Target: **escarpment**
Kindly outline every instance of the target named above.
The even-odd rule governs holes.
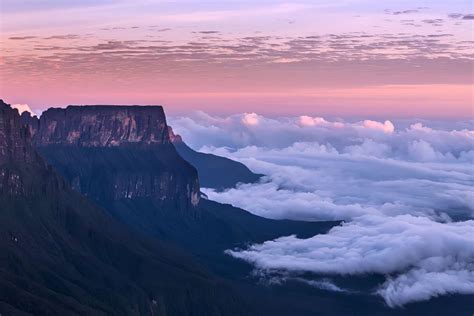
[[[56,168],[59,173],[69,181],[73,188],[89,198],[109,204],[119,200],[130,200],[151,199],[157,205],[164,209],[170,209],[180,212],[194,212],[200,198],[198,177],[196,169],[179,156],[170,140],[165,115],[162,106],[70,106],[64,109],[54,108],[44,111],[37,125],[29,123],[36,148],[45,159]]]
[[[24,177],[23,172],[31,169],[32,166],[40,166],[47,170],[42,159],[38,155],[35,151],[31,143],[30,131],[23,123],[17,110],[12,108],[7,104],[0,100],[0,193],[11,196],[16,196],[28,194],[34,189],[30,180]]]

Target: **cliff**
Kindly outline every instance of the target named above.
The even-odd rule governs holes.
[[[12,195],[23,195],[33,190],[32,185],[22,176],[21,169],[28,170],[30,165],[39,165],[44,166],[42,161],[32,147],[29,129],[24,126],[17,110],[12,108],[0,99],[0,193]]]
[[[0,99],[0,110],[1,114],[0,119],[0,164],[5,163],[8,161],[29,162],[33,161],[35,158],[35,153],[31,146],[30,134],[28,129],[23,127],[23,123],[20,119],[18,111],[11,108]]]
[[[94,200],[106,203],[121,200],[152,199],[163,209],[171,209],[185,213],[194,213],[200,197],[198,176],[196,170],[178,155],[170,140],[165,115],[162,106],[70,106],[65,109],[49,109],[43,113],[36,128],[32,128],[36,147],[42,156],[64,176],[75,190]]]
[[[70,106],[65,109],[53,108],[48,110],[41,116],[38,133],[35,137],[35,142],[42,146],[55,144],[74,145],[85,147],[110,147],[134,144],[150,145],[152,144],[161,145],[170,143],[164,111],[161,106]]]

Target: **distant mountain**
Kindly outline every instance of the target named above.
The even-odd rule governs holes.
[[[170,140],[174,145],[176,149],[181,156],[198,170],[201,187],[213,188],[219,190],[235,187],[239,183],[251,183],[258,182],[262,175],[253,173],[244,164],[227,158],[211,154],[198,152],[189,147],[182,139],[180,135],[175,135],[171,127],[169,127]]]
[[[0,314],[5,315],[238,315],[245,315],[249,313],[244,304],[231,289],[174,247],[142,236],[115,220],[105,212],[75,192],[44,162],[31,145],[29,130],[23,126],[17,111],[0,100]]]

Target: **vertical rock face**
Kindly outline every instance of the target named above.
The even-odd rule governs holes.
[[[30,112],[26,111],[20,115],[21,122],[27,127],[32,138],[37,131],[38,131],[39,127],[39,120],[37,116],[33,116]]]
[[[28,128],[24,127],[17,110],[12,108],[7,104],[0,100],[0,193],[11,195],[21,195],[30,189],[17,168],[12,168],[12,164],[26,166],[33,163],[40,163],[41,161],[35,152],[31,144],[30,135]]]
[[[9,161],[26,162],[31,162],[35,156],[34,151],[31,146],[30,139],[29,130],[23,127],[23,123],[21,121],[17,110],[13,109],[1,100],[0,101],[0,113],[1,111],[0,120],[0,165]]]
[[[77,191],[93,199],[109,204],[117,200],[153,199],[158,205],[167,208],[177,209],[184,212],[193,210],[199,201],[199,185],[197,170],[179,156],[170,140],[165,115],[162,106],[70,106],[65,109],[50,109],[43,113],[37,127],[32,128],[35,144],[41,155],[63,175]]]

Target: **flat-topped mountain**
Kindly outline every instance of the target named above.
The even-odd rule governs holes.
[[[140,199],[146,198],[154,200],[161,208],[195,215],[197,205],[200,198],[198,175],[196,169],[179,156],[170,140],[165,115],[162,106],[69,106],[65,109],[59,108],[49,109],[42,114],[36,127],[31,128],[35,145],[38,150],[77,191],[94,200],[109,201]]]
[[[110,147],[129,144],[169,144],[170,140],[167,131],[167,124],[162,106],[69,106],[65,109],[59,108],[50,108],[41,115],[39,128],[35,136],[36,145],[67,144],[88,147]]]

